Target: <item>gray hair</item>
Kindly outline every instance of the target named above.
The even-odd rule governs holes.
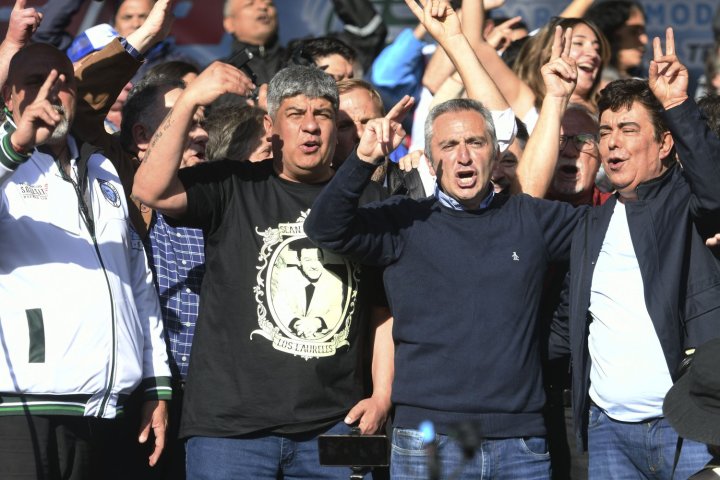
[[[281,70],[273,77],[268,86],[267,103],[269,116],[274,120],[281,103],[285,99],[300,95],[304,95],[310,98],[324,98],[332,102],[333,108],[337,113],[339,105],[338,91],[335,80],[329,75],[315,67],[303,66],[291,66]]]
[[[464,98],[452,99],[439,104],[431,109],[426,119],[424,127],[425,149],[424,153],[427,159],[432,161],[431,144],[434,132],[433,129],[433,124],[436,119],[443,114],[448,113],[467,111],[474,111],[480,114],[484,118],[486,126],[486,130],[490,138],[495,154],[499,151],[499,147],[492,115],[488,109],[478,101]]]
[[[223,15],[226,19],[226,17],[231,17],[232,15],[232,6],[233,0],[225,0],[223,8]]]

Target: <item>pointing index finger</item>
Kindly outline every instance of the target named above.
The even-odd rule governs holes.
[[[49,74],[47,78],[43,84],[38,91],[35,101],[41,101],[47,99],[51,90],[55,84],[59,77],[59,73],[56,69],[52,69]]]
[[[14,5],[13,10],[21,10],[26,8],[26,0],[16,0],[15,4]]]
[[[400,101],[395,104],[387,114],[384,118],[398,122],[402,122],[408,112],[414,103],[414,98],[406,94]]]

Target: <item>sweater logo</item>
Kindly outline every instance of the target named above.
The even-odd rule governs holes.
[[[112,184],[105,180],[98,179],[99,186],[104,197],[111,205],[115,207],[119,207],[121,203],[119,194],[116,188]]]
[[[33,185],[27,183],[23,183],[19,185],[19,187],[21,196],[25,199],[47,200],[48,196],[48,185],[46,182],[45,184]]]
[[[339,347],[349,346],[348,340],[351,322],[356,306],[357,287],[360,273],[360,267],[341,257],[317,248],[306,237],[303,226],[309,210],[292,223],[279,223],[277,227],[255,232],[264,240],[258,258],[260,262],[254,292],[257,304],[258,328],[250,333],[251,340],[256,335],[271,341],[274,349],[306,359],[334,356]]]
[[[512,260],[515,261],[519,261],[520,259],[519,255],[514,251],[512,254]]]

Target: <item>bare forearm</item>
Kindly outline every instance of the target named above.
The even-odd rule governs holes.
[[[181,96],[160,125],[153,137],[135,176],[133,195],[144,204],[148,206],[170,214],[177,213],[177,209],[184,210],[185,205],[177,196],[184,196],[184,188],[177,174],[179,169],[185,144],[197,105]]]
[[[455,68],[452,62],[442,47],[439,46],[428,63],[422,79],[422,84],[433,94],[438,90],[448,76],[449,76],[454,72]]]
[[[373,324],[374,328],[373,337],[372,377],[373,389],[373,396],[381,398],[389,403],[394,375],[394,345],[392,335],[393,318],[387,308],[376,307],[373,312]]]
[[[9,41],[5,40],[0,45],[0,87],[4,86],[7,80],[10,62],[13,56],[19,51],[21,47]]]
[[[559,150],[560,125],[568,102],[567,98],[561,98],[545,96],[538,121],[528,141],[517,168],[517,180],[518,184],[513,186],[514,191],[518,190],[531,196],[541,198],[545,196],[550,186],[556,168]]]
[[[482,34],[485,20],[484,3],[482,0],[465,0],[462,5],[462,11],[463,15],[462,22],[462,31],[473,48],[478,45],[481,40],[482,42]]]
[[[521,118],[525,116],[530,109],[534,106],[535,97],[530,88],[521,80],[517,76],[505,63],[492,46],[483,42],[477,47],[476,52],[477,56],[486,70],[493,72],[493,79],[496,85],[517,116]]]
[[[464,35],[451,37],[447,42],[445,48],[458,71],[461,77],[469,98],[481,101],[488,109],[498,111],[508,109],[509,105],[505,98],[476,55],[467,39]]]
[[[593,3],[593,0],[573,0],[559,15],[560,17],[567,18],[582,18]]]
[[[461,98],[465,91],[462,81],[457,73],[455,73],[449,77],[436,92],[431,103],[431,108],[439,104],[451,99]]]
[[[130,45],[139,51],[144,54],[153,46],[157,43],[165,39],[170,29],[173,20],[173,16],[171,12],[172,2],[169,0],[158,0],[153,7],[145,22],[136,30],[130,34],[126,39]]]

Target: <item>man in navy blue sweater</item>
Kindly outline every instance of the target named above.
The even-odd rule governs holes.
[[[428,478],[423,438],[417,427],[423,420],[431,420],[437,432],[437,449],[443,477],[462,472],[462,478],[550,478],[550,464],[542,412],[545,401],[541,373],[537,315],[543,277],[550,262],[568,258],[571,232],[586,210],[561,203],[531,198],[525,195],[495,196],[489,179],[499,153],[495,129],[490,112],[475,100],[459,99],[442,103],[431,110],[425,128],[426,154],[439,181],[433,197],[420,200],[399,197],[358,208],[358,200],[378,161],[405,135],[400,125],[384,118],[368,122],[360,143],[316,201],[305,223],[306,235],[324,248],[385,267],[384,282],[395,321],[393,331],[396,350],[392,400],[395,408],[391,478]],[[485,438],[476,455],[464,455],[460,443],[450,439],[454,430],[470,426]],[[556,50],[554,73],[571,83],[574,64]],[[557,108],[565,108],[567,99],[559,94]]]

